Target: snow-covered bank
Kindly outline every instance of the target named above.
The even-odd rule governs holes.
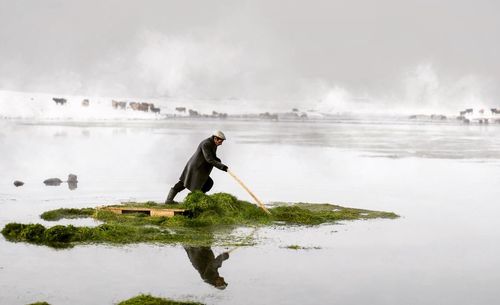
[[[94,120],[155,120],[173,117],[199,117],[226,118],[230,114],[236,117],[244,116],[268,119],[274,118],[268,113],[269,117],[263,112],[261,113],[253,109],[250,102],[233,99],[213,101],[209,100],[194,100],[182,98],[175,98],[151,99],[123,97],[102,97],[74,95],[66,95],[43,93],[32,93],[0,90],[0,118],[11,119],[58,120],[73,120],[77,121]],[[295,111],[287,114],[281,110],[283,118],[301,118],[308,117],[321,118],[321,114]],[[264,111],[277,111],[272,106]]]
[[[325,116],[319,112],[309,111],[300,111],[296,109],[288,111],[271,106],[261,112],[253,108],[250,102],[233,99],[213,101],[205,100],[175,99],[171,98],[159,99],[128,98],[118,97],[99,97],[72,95],[65,95],[42,93],[31,93],[0,90],[0,118],[11,119],[58,120],[73,120],[77,121],[94,120],[155,120],[176,117],[194,117],[227,118],[229,114],[234,118],[279,119],[320,119]]]
[[[168,114],[165,111],[169,109],[164,109],[159,113],[148,111],[133,110],[129,105],[123,109],[113,106],[113,100],[122,101],[123,99],[100,97],[78,96],[59,95],[43,93],[27,93],[11,91],[4,91],[0,90],[0,117],[12,119],[34,119],[43,120],[58,119],[81,120],[125,119],[157,119]],[[142,102],[155,103],[155,101],[148,100],[148,101],[125,99],[129,102]]]
[[[362,109],[355,111],[340,111],[333,108],[327,111],[314,108],[306,111],[298,108],[284,109],[279,101],[269,102],[266,107],[255,107],[261,102],[230,98],[223,100],[176,98],[142,98],[120,97],[103,97],[41,93],[32,93],[0,90],[0,119],[30,120],[43,121],[71,121],[158,120],[170,118],[190,118],[197,119],[201,118],[218,119],[285,121],[308,120],[328,120],[366,118],[428,122],[461,121],[467,123],[499,123],[499,110],[495,108],[473,108],[448,114],[419,112],[410,115],[388,109],[369,111]]]

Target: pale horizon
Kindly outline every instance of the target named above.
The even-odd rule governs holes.
[[[500,36],[499,4],[489,1],[467,3],[424,1],[321,1],[221,1],[215,2],[179,1],[75,1],[13,2],[0,0],[0,89],[28,92],[99,96],[135,96],[147,98],[169,97],[209,101],[217,106],[221,100],[250,101],[258,108],[271,102],[283,104],[283,108],[299,107],[310,108],[320,104],[328,108],[345,109],[392,107],[403,109],[459,109],[477,104],[500,107],[500,91],[497,84],[500,79],[500,64],[496,57],[500,50],[500,42],[494,38]]]

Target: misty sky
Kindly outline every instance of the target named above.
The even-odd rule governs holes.
[[[330,1],[317,0],[301,1],[235,1],[164,1],[160,0],[132,1],[98,0],[75,1],[67,0],[25,1],[0,0],[0,89],[126,96],[216,98],[236,98],[260,100],[283,100],[320,99],[325,96],[347,96],[351,99],[456,99],[464,96],[487,99],[491,103],[499,103],[500,93],[497,84],[500,78],[500,1],[476,1],[428,0]]]

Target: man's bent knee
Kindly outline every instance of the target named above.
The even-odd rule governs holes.
[[[202,187],[201,191],[204,193],[208,192],[213,187],[214,181],[209,177],[205,183]]]

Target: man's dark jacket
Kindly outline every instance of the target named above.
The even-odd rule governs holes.
[[[208,179],[211,172],[214,166],[223,171],[227,171],[227,166],[221,163],[221,160],[216,155],[217,146],[214,141],[213,137],[209,137],[201,142],[195,152],[186,165],[181,175],[180,179],[183,183],[185,187],[191,191],[200,190],[204,184]]]

